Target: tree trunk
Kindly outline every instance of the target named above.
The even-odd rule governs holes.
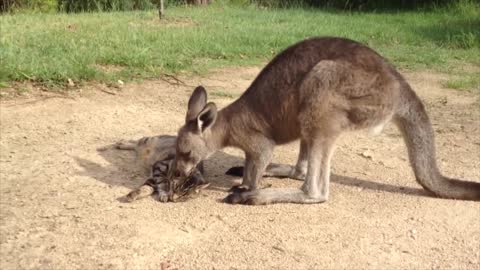
[[[14,2],[13,0],[1,0],[0,3],[0,13],[9,11],[12,6],[13,6]]]
[[[158,4],[159,16],[160,21],[164,16],[164,0],[158,0]]]
[[[212,1],[210,0],[187,0],[187,4],[194,5],[207,5]]]

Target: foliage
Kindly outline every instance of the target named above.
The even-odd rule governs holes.
[[[213,2],[218,2],[227,3],[235,5],[247,6],[251,4],[269,8],[302,7],[332,8],[342,10],[374,10],[397,9],[429,9],[441,7],[464,7],[479,6],[478,1],[474,0],[216,0]],[[5,11],[13,9],[26,9],[44,11],[51,11],[58,7],[61,10],[65,10],[69,12],[94,11],[129,10],[142,10],[154,8],[159,0],[3,0],[0,3],[0,11]],[[165,0],[165,5],[169,6],[178,5],[183,5],[192,2],[188,0]]]
[[[55,10],[55,9],[57,5],[57,0],[0,0],[2,1],[0,5],[0,12],[11,11],[9,10],[18,9],[27,9],[45,12]]]
[[[105,11],[136,10],[141,10],[150,9],[154,6],[151,0],[58,0],[60,10],[64,10],[67,12],[95,11]]]
[[[250,2],[261,6],[270,7],[310,7],[333,8],[343,10],[374,10],[397,9],[417,9],[436,8],[444,6],[461,5],[468,3],[475,3],[475,0],[250,0]],[[242,1],[240,0],[232,0],[235,1]]]
[[[213,68],[235,65],[263,64],[284,48],[306,37],[328,35],[347,37],[365,43],[381,53],[395,65],[405,69],[430,69],[455,75],[457,81],[450,84],[468,88],[479,81],[462,77],[477,78],[480,65],[480,13],[478,8],[440,9],[418,12],[334,12],[315,9],[294,8],[290,9],[260,9],[253,6],[242,6],[217,3],[207,8],[170,7],[165,20],[159,21],[156,10],[145,11],[67,14],[43,14],[29,13],[0,16],[2,31],[0,38],[0,81],[6,82],[28,80],[49,84],[64,84],[69,77],[76,82],[90,80],[109,81],[138,79],[156,77],[163,73],[173,73],[183,71],[201,73]],[[464,66],[471,67],[463,70]]]
[[[1,0],[0,5],[0,11],[25,10],[44,11],[53,11],[57,10],[70,12],[93,11],[107,11],[130,10],[142,10],[155,8],[159,0]],[[184,2],[177,0],[168,0],[164,3],[179,3]]]

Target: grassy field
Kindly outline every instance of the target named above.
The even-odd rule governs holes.
[[[20,14],[0,16],[0,87],[8,85],[13,81],[29,80],[50,85],[64,85],[69,78],[78,83],[91,80],[108,82],[120,79],[126,81],[156,77],[162,74],[184,72],[202,73],[214,68],[236,65],[255,65],[264,63],[290,44],[311,36],[330,35],[346,37],[364,42],[381,53],[397,66],[404,69],[429,69],[454,75],[454,80],[448,83],[451,87],[466,89],[477,88],[480,84],[480,11],[478,6],[423,12],[350,13],[316,10],[294,9],[274,10],[232,6],[214,5],[207,8],[172,7],[167,10],[167,18],[162,21],[158,20],[156,11],[70,14]]]

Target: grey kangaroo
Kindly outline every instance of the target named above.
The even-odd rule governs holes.
[[[289,47],[274,58],[260,73],[243,95],[231,104],[218,112],[215,104],[207,101],[207,93],[203,87],[197,87],[190,98],[184,126],[179,129],[176,147],[176,176],[186,177],[191,174],[197,164],[221,148],[231,146],[243,149],[246,157],[242,184],[233,188],[231,194],[224,200],[229,203],[253,204],[288,203],[322,203],[329,198],[330,163],[336,140],[342,132],[368,128],[378,132],[390,119],[399,127],[407,146],[410,161],[418,183],[436,196],[453,199],[480,200],[480,183],[451,179],[442,175],[437,167],[435,155],[434,133],[423,104],[404,78],[380,55],[366,46],[354,41],[342,38],[322,37],[308,39]],[[257,183],[271,159],[274,147],[300,138],[300,149],[297,163],[287,175],[292,178],[305,179],[301,188],[273,188],[257,189]]]

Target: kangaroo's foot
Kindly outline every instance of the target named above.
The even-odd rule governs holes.
[[[230,204],[261,205],[279,203],[293,203],[306,204],[321,203],[327,200],[324,196],[315,197],[311,197],[301,190],[296,188],[267,188],[265,189],[259,189],[251,191],[240,192],[229,194],[223,201]]]

